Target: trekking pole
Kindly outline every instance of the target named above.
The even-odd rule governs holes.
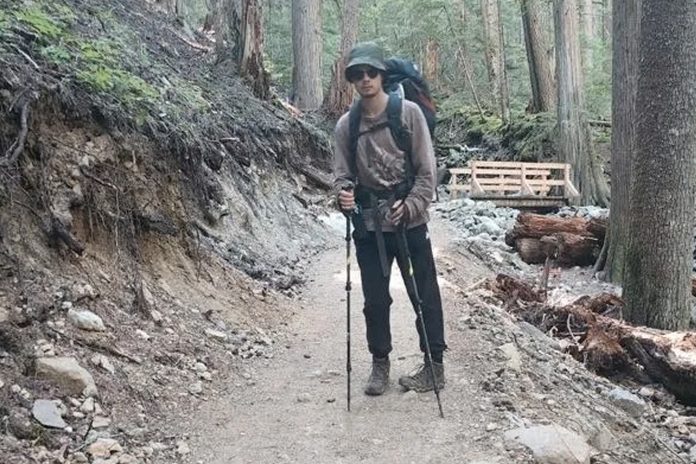
[[[351,398],[351,373],[352,369],[351,362],[351,326],[350,322],[351,318],[351,271],[350,267],[351,257],[351,213],[344,213],[346,218],[346,234],[345,238],[346,244],[346,287],[345,285],[347,306],[346,313],[347,318],[346,325],[346,337],[347,353],[346,360],[347,382],[347,411],[350,412]]]
[[[421,327],[424,339],[426,350],[426,354],[430,367],[431,379],[433,383],[434,391],[438,405],[440,417],[444,419],[444,415],[434,369],[431,349],[427,333],[422,310],[422,305],[414,273],[410,251],[407,240],[405,226],[399,225],[399,237],[402,244],[404,256],[408,267],[407,271],[413,294],[414,304]]]

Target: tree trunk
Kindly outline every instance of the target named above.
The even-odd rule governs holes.
[[[265,100],[269,95],[269,76],[263,65],[263,42],[262,15],[261,6],[258,0],[243,0],[237,4],[236,13],[234,23],[236,31],[235,53],[240,75],[249,81],[256,96]]]
[[[604,44],[612,42],[612,32],[613,26],[612,27],[613,19],[612,21],[613,12],[613,2],[610,0],[603,0],[602,15],[601,30],[600,35]]]
[[[632,181],[632,159],[636,150],[636,136],[635,125],[637,120],[636,107],[636,97],[638,73],[638,42],[640,35],[640,0],[622,0],[613,3],[613,17],[615,33],[613,37],[612,80],[612,124],[611,171],[611,201],[608,251],[605,266],[605,279],[620,284],[623,280],[625,261],[625,254],[630,236],[629,227],[630,190]]]
[[[263,99],[268,98],[269,92],[269,76],[263,65],[263,36],[261,7],[258,0],[217,0],[215,8],[216,12],[214,21],[216,30],[215,46],[218,63],[234,63],[237,68],[239,75],[247,80],[256,96]]]
[[[344,0],[342,16],[341,42],[339,49],[339,57],[334,64],[332,68],[332,78],[326,104],[327,112],[335,116],[343,114],[350,106],[353,96],[353,88],[345,79],[344,75],[347,56],[357,40],[359,17],[359,8],[360,0]]]
[[[683,1],[643,0],[642,7],[639,68],[636,113],[640,116],[637,121],[637,149],[633,167],[635,177],[631,194],[631,239],[626,255],[626,270],[624,290],[626,302],[626,316],[633,322],[659,328],[674,330],[687,328],[690,320],[690,305],[694,212],[696,203],[696,92],[696,1]]]
[[[437,87],[439,74],[439,44],[436,39],[431,37],[426,41],[425,64],[423,72],[425,79],[430,83],[432,87]]]
[[[292,30],[293,52],[293,103],[301,110],[316,110],[321,106],[322,100],[321,59],[322,55],[321,0],[292,0]]]
[[[500,115],[504,122],[509,122],[509,96],[505,66],[503,32],[500,14],[499,4],[499,0],[481,0],[482,15],[484,28],[485,44],[485,54],[492,94],[493,107],[498,108]]]
[[[587,75],[592,69],[594,32],[594,22],[593,0],[579,0],[580,4],[580,17],[581,39],[581,43],[583,67]]]
[[[608,203],[609,190],[598,160],[593,153],[588,122],[584,113],[584,97],[582,80],[577,7],[576,0],[554,0],[554,13],[556,60],[556,71],[558,90],[557,113],[558,117],[559,153],[562,161],[569,163],[573,166],[573,179],[581,194],[580,201],[584,204],[594,203],[605,207]]]
[[[556,96],[556,88],[553,69],[554,65],[553,48],[548,34],[549,26],[549,17],[548,12],[544,10],[545,4],[543,0],[522,0],[521,9],[525,42],[527,54],[532,93],[532,113],[549,112],[555,110]]]

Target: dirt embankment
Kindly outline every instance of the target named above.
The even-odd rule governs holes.
[[[226,63],[216,63],[211,53],[191,46],[171,20],[138,1],[78,0],[24,2],[3,0],[0,9],[0,107],[7,116],[0,123],[0,380],[0,462],[47,462],[107,457],[112,446],[123,447],[121,462],[176,452],[176,435],[163,432],[158,421],[215,391],[221,380],[236,376],[230,366],[234,358],[273,357],[274,334],[266,329],[292,309],[294,286],[302,281],[304,259],[322,245],[316,216],[326,197],[320,189],[330,154],[326,138],[310,126],[291,117],[280,104],[256,100]]]

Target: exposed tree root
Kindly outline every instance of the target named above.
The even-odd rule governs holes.
[[[619,297],[606,293],[593,297],[585,296],[566,306],[558,307],[543,303],[545,293],[520,280],[502,274],[497,276],[496,281],[489,283],[489,287],[497,297],[506,302],[506,309],[547,332],[552,330],[556,335],[572,337],[578,348],[570,351],[578,360],[582,361],[591,369],[603,375],[612,376],[626,374],[639,378],[642,372],[653,381],[661,383],[685,404],[696,405],[696,333],[686,332],[671,332],[643,327],[635,327],[620,319],[623,302]]]

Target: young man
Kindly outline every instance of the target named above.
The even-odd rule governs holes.
[[[347,214],[351,214],[355,225],[354,236],[365,304],[363,310],[366,322],[368,347],[373,357],[372,370],[364,392],[369,395],[382,395],[389,385],[389,354],[392,349],[389,314],[392,301],[389,290],[391,264],[396,259],[407,287],[411,290],[407,266],[399,227],[403,227],[410,252],[418,291],[422,302],[422,312],[431,349],[436,382],[439,389],[444,388],[445,380],[442,356],[445,349],[442,306],[427,224],[429,217],[427,210],[436,188],[436,163],[426,119],[417,104],[388,95],[383,88],[385,68],[383,52],[375,43],[367,42],[355,46],[351,51],[345,73],[347,80],[353,84],[360,98],[355,109],[341,117],[335,129],[334,185],[340,209]],[[421,392],[434,390],[429,361],[425,355],[425,362],[413,375],[401,377],[399,382],[404,388]],[[409,140],[410,150],[399,148],[404,145],[395,139],[388,121],[387,105],[399,102],[402,126]],[[427,352],[420,320],[416,318],[421,352]],[[351,118],[355,126],[360,125],[351,132]],[[356,134],[357,140],[351,141],[351,133]],[[408,293],[414,303],[413,291]]]

